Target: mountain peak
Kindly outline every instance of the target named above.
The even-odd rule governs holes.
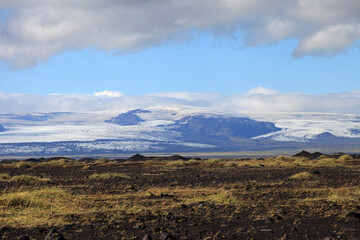
[[[145,113],[150,111],[145,111],[138,109],[136,110],[135,110],[124,113],[121,114],[116,117],[112,118],[108,120],[105,120],[105,122],[112,123],[124,126],[135,125],[139,124],[141,122],[145,122],[140,117],[135,114],[136,113]]]

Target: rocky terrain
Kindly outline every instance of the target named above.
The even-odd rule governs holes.
[[[360,156],[340,153],[327,155],[303,151],[294,156],[283,156],[264,158],[206,159],[184,157],[177,155],[166,157],[148,157],[138,154],[128,159],[94,159],[88,158],[77,160],[67,158],[29,159],[23,161],[7,160],[0,161],[0,239],[134,239],[262,239],[360,239]]]

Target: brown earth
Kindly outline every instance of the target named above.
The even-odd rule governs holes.
[[[146,161],[130,161],[85,159],[81,160],[63,159],[38,160],[0,163],[0,239],[44,239],[51,229],[55,229],[66,239],[253,239],[360,239],[360,168],[358,159],[348,159],[341,162],[333,159],[333,164],[319,160],[300,159],[305,164],[293,164],[298,158],[280,157],[267,159],[179,160],[154,159]],[[25,174],[34,178],[24,178]],[[49,188],[52,192],[46,195]]]

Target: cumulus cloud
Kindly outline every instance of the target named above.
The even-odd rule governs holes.
[[[112,52],[132,52],[169,41],[180,41],[188,38],[189,34],[195,31],[199,33],[205,32],[212,33],[216,36],[228,35],[233,37],[240,35],[245,44],[252,46],[258,44],[273,43],[287,39],[298,39],[299,43],[294,52],[294,56],[312,55],[329,56],[343,52],[359,40],[360,36],[360,2],[356,0],[241,0],[181,0],[140,0],[136,1],[126,0],[110,0],[106,1],[96,0],[79,1],[17,0],[1,0],[0,6],[0,59],[11,67],[18,68],[23,68],[35,65],[40,61],[45,61],[50,57],[65,51],[94,48]],[[7,12],[1,15],[1,9]]]
[[[138,96],[120,95],[115,98],[113,94],[107,95],[100,95],[100,97],[95,94],[61,94],[41,95],[6,93],[0,93],[0,113],[53,112],[59,111],[74,112],[101,111],[108,111],[121,112],[138,108],[145,108],[159,105],[164,106],[178,106],[191,107],[205,109],[216,112],[238,113],[273,112],[315,112],[338,113],[347,113],[360,114],[360,90],[355,90],[350,92],[329,94],[282,93],[269,89],[260,87],[251,90],[247,93],[227,96],[219,94],[201,93],[160,93]]]

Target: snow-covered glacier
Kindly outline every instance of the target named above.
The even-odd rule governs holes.
[[[142,109],[130,109],[124,112],[83,112],[79,113],[71,112],[41,113],[0,114],[0,125],[4,127],[0,134],[0,155],[15,155],[19,154],[36,155],[81,154],[147,152],[215,151],[254,150],[277,148],[287,145],[293,147],[298,146],[293,142],[303,143],[316,141],[317,137],[324,133],[340,138],[349,138],[356,139],[360,137],[360,116],[353,114],[309,113],[248,113],[244,114],[216,111],[206,108],[183,106],[168,106],[160,105]]]

